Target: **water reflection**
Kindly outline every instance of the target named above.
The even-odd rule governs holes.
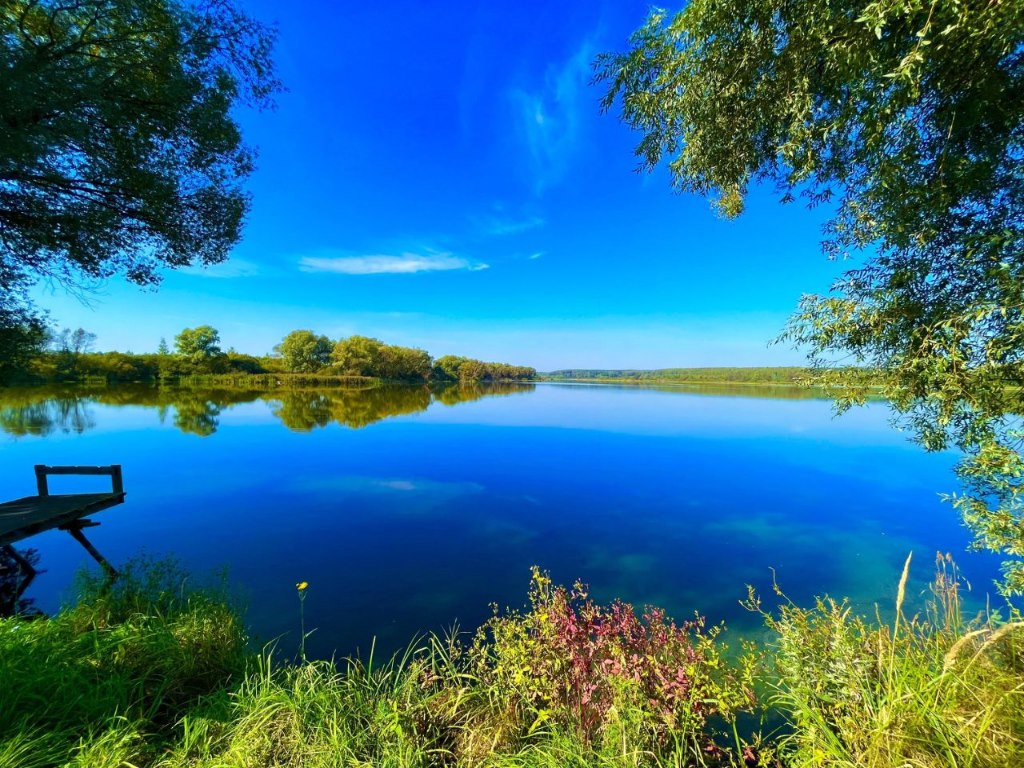
[[[272,407],[272,411],[288,429],[304,432],[333,423],[339,423],[354,429],[361,428],[390,417],[418,412],[426,410],[432,401],[432,391],[426,387],[389,387],[365,389],[341,389],[310,391],[303,390],[283,392],[276,395],[277,405]]]
[[[124,385],[98,388],[62,386],[0,389],[0,431],[13,436],[47,436],[57,433],[82,433],[96,427],[93,405],[137,406],[155,410],[160,423],[165,423],[169,414],[174,426],[185,433],[206,437],[218,432],[222,411],[235,405],[263,401],[283,425],[296,432],[308,432],[334,423],[358,429],[391,417],[425,411],[434,401],[447,407],[488,397],[530,392],[536,387],[532,384],[503,383],[471,386],[449,385],[438,387],[396,386],[264,389],[168,387],[141,385]]]
[[[38,551],[33,548],[17,550],[10,545],[0,546],[0,618],[16,614],[27,615],[35,615],[39,613],[35,607],[33,599],[22,597],[40,570],[35,569],[39,561]]]
[[[89,408],[87,399],[65,393],[53,395],[42,395],[34,390],[8,391],[0,395],[0,431],[16,436],[48,436],[58,432],[79,434],[95,427],[95,420]]]
[[[705,383],[645,381],[629,382],[624,381],[592,382],[587,381],[575,382],[570,380],[557,382],[560,386],[632,389],[707,395],[712,396],[791,400],[827,400],[831,399],[825,390],[819,387],[794,385],[733,382]],[[870,395],[868,399],[880,399]]]

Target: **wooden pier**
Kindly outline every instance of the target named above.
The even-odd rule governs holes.
[[[17,597],[24,593],[37,571],[10,545],[31,536],[54,528],[66,531],[81,544],[111,578],[116,578],[117,572],[82,533],[83,529],[99,525],[86,516],[123,503],[126,495],[123,486],[121,465],[101,466],[57,466],[35,465],[37,494],[0,504],[0,547],[19,564],[23,579],[17,590]],[[48,477],[54,475],[109,475],[111,479],[111,491],[98,493],[49,494]]]

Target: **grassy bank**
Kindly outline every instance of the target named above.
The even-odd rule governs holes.
[[[78,603],[53,617],[0,619],[0,766],[7,768],[151,766],[210,768],[225,766],[715,766],[1011,766],[1024,760],[1024,635],[1016,622],[963,623],[955,575],[943,560],[929,615],[883,624],[854,617],[843,604],[825,600],[807,609],[790,604],[764,616],[776,639],[731,662],[717,630],[698,620],[675,624],[654,608],[639,616],[627,604],[595,605],[581,586],[563,590],[535,571],[526,609],[498,613],[471,638],[428,637],[389,661],[311,661],[247,647],[242,623],[223,590],[190,588],[191,581],[166,563],[133,569],[111,589],[86,579]],[[790,725],[781,732],[759,736],[749,732],[767,707],[775,707]]]

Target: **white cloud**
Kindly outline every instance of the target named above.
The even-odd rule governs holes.
[[[299,261],[300,271],[315,273],[334,273],[352,275],[387,274],[409,274],[434,271],[454,271],[458,270],[477,271],[486,269],[490,266],[448,253],[428,253],[423,255],[409,252],[399,255],[376,255],[333,257],[302,257]]]
[[[548,68],[542,85],[534,88],[513,89],[510,93],[515,119],[530,156],[530,170],[538,192],[561,178],[565,173],[569,159],[576,149],[581,129],[581,113],[586,107],[583,101],[591,75],[591,63],[594,53],[591,41],[586,41],[576,53],[561,66]]]
[[[527,258],[530,260],[536,260],[540,258],[544,255],[544,251],[540,251],[530,254]]]

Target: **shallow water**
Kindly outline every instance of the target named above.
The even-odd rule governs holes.
[[[953,551],[981,600],[997,569],[993,557],[964,553],[968,538],[955,513],[937,494],[955,490],[952,454],[925,454],[888,425],[889,407],[875,402],[835,420],[828,402],[808,397],[776,398],[756,389],[699,392],[596,385],[537,384],[485,389],[329,389],[296,391],[174,390],[143,387],[0,390],[0,495],[7,499],[34,493],[33,464],[123,464],[128,503],[95,516],[102,524],[87,534],[115,565],[141,553],[177,556],[192,573],[225,566],[249,605],[248,620],[260,641],[280,638],[280,648],[298,647],[297,581],[309,581],[306,616],[311,654],[366,652],[373,637],[384,651],[398,649],[420,631],[475,626],[490,614],[490,604],[519,606],[524,602],[531,564],[539,564],[560,582],[587,581],[595,596],[663,606],[680,619],[698,611],[743,633],[754,634],[760,622],[738,605],[748,583],[770,594],[773,575],[792,600],[807,602],[815,594],[849,595],[859,607],[890,606],[906,554],[916,552],[911,595],[924,595],[936,550]],[[66,534],[52,530],[31,540],[46,570],[27,593],[43,611],[55,610],[88,555]],[[97,487],[95,479],[55,478],[54,493]]]

